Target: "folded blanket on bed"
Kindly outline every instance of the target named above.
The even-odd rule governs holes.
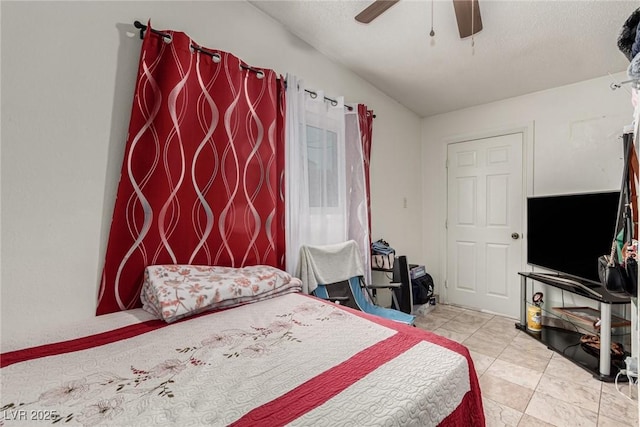
[[[184,317],[208,310],[226,308],[255,302],[281,295],[302,291],[302,282],[285,272],[274,267],[262,265],[237,268],[214,266],[172,265],[155,265],[146,267],[144,282],[141,292],[141,298],[144,310],[169,323]]]

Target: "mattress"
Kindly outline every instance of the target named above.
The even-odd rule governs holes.
[[[95,318],[60,331],[58,335],[32,339],[28,347],[5,351],[0,357],[0,377],[2,384],[0,424],[25,426],[25,421],[62,425],[146,426],[157,425],[194,426],[206,425],[263,426],[291,425],[296,426],[382,425],[397,426],[483,426],[484,418],[480,391],[473,363],[466,347],[435,334],[356,311],[296,292],[220,311],[202,313],[170,323],[154,319],[140,309]]]

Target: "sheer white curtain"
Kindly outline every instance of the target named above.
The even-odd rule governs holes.
[[[305,218],[309,216],[308,195],[308,178],[306,172],[306,137],[305,100],[305,92],[299,88],[302,83],[295,76],[287,75],[286,96],[285,133],[285,209],[286,271],[293,275],[297,273],[298,264],[300,256],[299,251],[305,239],[301,232]]]
[[[357,115],[352,113],[346,115],[343,97],[326,100],[323,91],[306,91],[303,81],[289,74],[287,78],[286,101],[286,163],[285,167],[286,181],[286,222],[287,246],[286,268],[289,273],[297,274],[300,247],[305,244],[316,245],[337,243],[352,239],[356,241],[362,254],[365,270],[370,276],[368,221],[366,198],[364,194],[364,173]]]

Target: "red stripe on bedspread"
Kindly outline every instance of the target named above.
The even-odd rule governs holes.
[[[481,392],[473,361],[467,348],[461,344],[436,334],[432,332],[409,326],[388,319],[376,318],[363,312],[352,310],[354,314],[365,317],[385,326],[396,330],[401,333],[410,335],[414,338],[433,343],[446,348],[459,354],[465,357],[468,363],[469,369],[470,392],[467,392],[459,406],[444,420],[440,424],[441,427],[451,427],[470,426],[477,427],[485,425],[485,420],[482,401]],[[351,310],[350,308],[344,307],[344,309]]]
[[[4,353],[0,355],[0,369],[13,364],[44,357],[74,352],[96,347],[111,343],[146,333],[163,327],[169,324],[158,320],[151,320],[145,322],[127,326],[120,328],[76,339],[48,344]]]
[[[314,378],[281,397],[253,410],[238,420],[234,425],[254,425],[258,421],[268,421],[259,425],[277,425],[291,421],[323,403],[383,364],[398,356],[421,341],[428,341],[459,353],[467,359],[469,367],[469,377],[471,390],[466,394],[461,403],[441,424],[441,426],[484,426],[485,424],[480,390],[475,369],[467,348],[460,344],[430,332],[341,306],[344,310],[397,331],[397,334],[362,351],[352,358]],[[104,345],[140,335],[198,317],[217,313],[206,312],[169,324],[159,320],[152,320],[76,339],[43,345],[0,354],[0,368],[38,358],[74,352]],[[317,390],[317,385],[322,385],[322,394],[306,395],[312,390]],[[283,418],[274,420],[274,413],[281,414]],[[306,407],[300,402],[307,402]]]
[[[394,334],[394,335],[358,353],[344,362],[324,372],[295,388],[289,392],[270,402],[254,409],[232,424],[232,426],[281,425],[292,421],[309,411],[321,405],[329,399],[338,394],[384,364],[400,355],[423,340],[416,337],[404,334]]]
[[[382,325],[421,341],[427,341],[439,345],[457,353],[465,357],[468,363],[469,371],[470,391],[466,394],[458,407],[444,420],[440,424],[441,427],[479,426],[485,426],[485,418],[483,408],[481,392],[473,361],[467,348],[461,344],[431,332],[407,325],[391,320],[372,315],[343,306],[339,306],[344,310]],[[317,299],[317,297],[306,295],[311,298]]]
[[[405,334],[412,336],[421,341],[427,341],[446,348],[459,354],[465,357],[472,362],[467,348],[463,345],[447,338],[425,330],[399,322],[373,315],[338,304],[335,306],[355,315],[364,318],[373,322]],[[327,301],[311,295],[303,294],[299,294],[313,299],[326,302]]]
[[[479,386],[476,378],[474,386],[472,382],[471,392],[466,393],[460,405],[446,418],[439,425],[439,427],[459,427],[463,426],[476,427],[481,427],[486,425]],[[477,389],[477,393],[473,391]]]
[[[0,354],[0,369],[13,364],[44,357],[74,352],[101,346],[140,335],[172,325],[191,320],[192,319],[217,313],[228,310],[235,307],[227,307],[221,309],[199,313],[189,317],[178,320],[172,323],[167,323],[158,319],[154,319],[108,331],[75,339],[37,346]]]

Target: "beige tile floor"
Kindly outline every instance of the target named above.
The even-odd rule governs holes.
[[[426,313],[424,307],[417,311],[416,326],[439,334],[461,343],[469,349],[478,375],[482,393],[487,426],[556,426],[561,427],[580,426],[617,427],[638,425],[637,386],[629,387],[627,383],[620,386],[621,390],[632,393],[633,400],[618,392],[613,383],[605,383],[593,378],[590,373],[582,369],[516,328],[514,320],[508,318],[441,304]]]

